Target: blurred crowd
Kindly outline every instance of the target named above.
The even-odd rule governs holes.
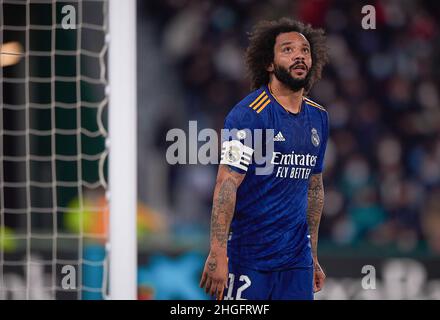
[[[331,62],[324,70],[323,79],[309,92],[312,99],[325,106],[329,113],[331,127],[330,138],[326,156],[324,178],[326,194],[324,213],[320,230],[320,240],[345,245],[368,243],[383,246],[390,245],[407,252],[426,245],[432,252],[440,254],[440,58],[439,7],[432,1],[371,1],[376,10],[376,29],[362,30],[362,2],[327,0],[289,1],[285,0],[256,1],[252,0],[220,1],[163,0],[143,2],[141,9],[156,31],[153,43],[161,52],[168,66],[167,76],[175,77],[182,93],[182,110],[164,118],[158,126],[155,149],[163,154],[169,144],[165,139],[166,130],[178,126],[187,131],[188,120],[199,120],[199,130],[207,127],[220,129],[229,110],[250,91],[243,58],[244,50],[248,44],[247,33],[258,20],[289,16],[326,30]],[[203,230],[208,230],[216,166],[176,166],[168,170],[169,209],[180,223],[174,228],[199,224]],[[163,90],[167,90],[167,83],[163,83]]]

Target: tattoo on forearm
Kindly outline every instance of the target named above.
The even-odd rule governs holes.
[[[324,192],[322,178],[322,174],[313,175],[309,183],[308,194],[307,223],[308,221],[309,231],[311,239],[312,254],[316,259],[317,255],[318,231],[324,203]]]
[[[211,242],[216,241],[220,247],[225,248],[227,243],[229,228],[232,218],[235,205],[236,197],[236,193],[237,189],[236,184],[233,178],[228,178],[221,182],[221,184],[218,188],[218,193],[215,194],[214,199],[212,212],[211,219]]]

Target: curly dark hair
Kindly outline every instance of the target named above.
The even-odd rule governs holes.
[[[324,30],[320,29],[315,29],[309,24],[305,25],[304,23],[288,18],[280,18],[282,19],[271,21],[262,21],[256,25],[249,35],[250,42],[245,54],[245,60],[251,82],[251,88],[254,90],[269,83],[269,73],[266,69],[274,59],[274,48],[277,36],[282,33],[293,32],[301,33],[309,42],[311,47],[312,65],[310,71],[310,77],[304,89],[307,93],[316,81],[320,80],[323,67],[329,61],[328,52]]]

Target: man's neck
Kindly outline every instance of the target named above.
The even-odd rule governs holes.
[[[272,94],[281,105],[285,109],[290,112],[295,114],[300,112],[304,90],[303,88],[298,91],[294,91],[289,88],[281,82],[274,76],[272,75],[269,82],[269,88]]]

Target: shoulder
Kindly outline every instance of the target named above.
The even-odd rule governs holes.
[[[328,117],[328,113],[326,109],[326,108],[314,101],[309,98],[305,97],[303,97],[304,103],[305,101],[306,108],[308,108],[311,113],[313,117],[320,119],[325,124],[323,125],[328,126],[328,121],[329,121]]]
[[[252,92],[235,105],[231,110],[227,116],[226,120],[242,121],[248,122],[252,121],[261,124],[263,121],[262,117],[264,113],[262,111],[270,104],[271,100],[264,86],[263,87]]]
[[[327,110],[321,105],[307,97],[303,97],[303,99],[306,105],[313,110],[314,109],[316,109],[318,111],[327,113]]]

